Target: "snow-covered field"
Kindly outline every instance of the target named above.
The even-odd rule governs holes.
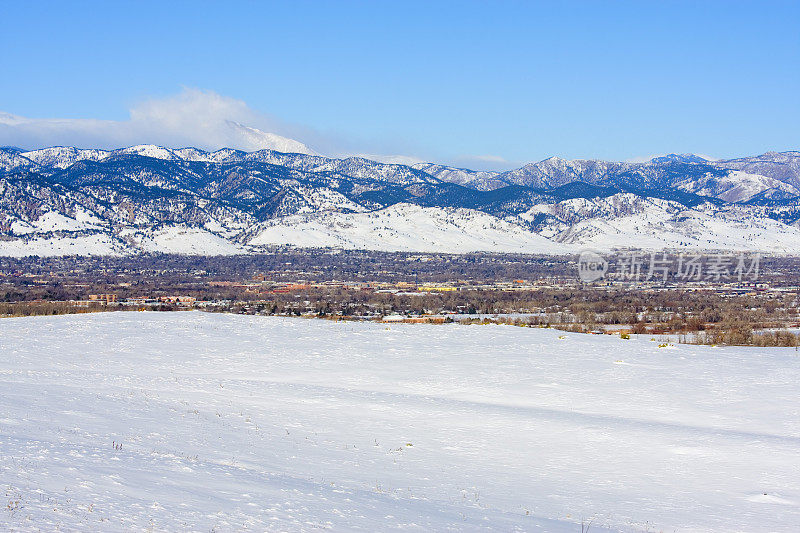
[[[338,531],[518,530],[579,532],[581,518],[594,520],[591,531],[796,531],[800,522],[800,358],[793,349],[714,348],[698,346],[657,347],[657,343],[508,326],[394,325],[188,313],[129,313],[0,319],[0,530],[308,531],[327,528]]]

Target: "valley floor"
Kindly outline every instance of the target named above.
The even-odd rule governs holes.
[[[796,531],[800,518],[800,361],[794,349],[679,346],[661,348],[652,341],[508,326],[390,325],[187,312],[183,313],[119,313],[2,319],[0,328],[0,529],[8,531],[95,530],[215,531],[412,530],[580,531],[580,522],[593,520],[591,531]]]

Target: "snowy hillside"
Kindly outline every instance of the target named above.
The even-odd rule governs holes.
[[[190,313],[130,313],[0,319],[0,476],[4,498],[0,527],[4,531],[165,530],[218,531],[355,531],[580,531],[580,521],[593,519],[591,531],[794,532],[800,522],[800,415],[796,400],[800,391],[800,369],[794,349],[662,347],[653,342],[504,326],[406,326]]]
[[[679,249],[710,250],[758,250],[778,254],[793,254],[800,250],[800,232],[797,227],[784,224],[768,217],[754,217],[748,210],[738,206],[719,207],[708,203],[689,208],[677,202],[655,198],[643,198],[628,194],[619,194],[607,198],[590,200],[579,198],[551,204],[538,205],[508,220],[520,223],[538,224],[539,234],[559,243],[590,247],[599,250],[612,250],[626,245],[646,250]]]
[[[775,152],[768,152],[759,156],[746,157],[725,161],[718,162],[720,166],[744,171],[753,174],[762,175],[776,179],[794,186],[800,188],[800,151],[790,151],[781,153]]]
[[[388,251],[410,251],[456,253],[476,251],[541,253],[552,254],[576,252],[576,248],[553,242],[514,224],[503,221],[479,211],[447,208],[427,208],[406,204],[397,204],[389,208],[376,212],[352,214],[332,213],[287,217],[268,223],[249,241],[249,245],[270,245],[291,244],[302,247],[334,247],[346,249],[372,249]]]

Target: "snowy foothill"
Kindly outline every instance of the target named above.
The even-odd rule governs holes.
[[[147,531],[306,531],[467,530],[580,532],[582,521],[592,521],[591,531],[796,531],[800,518],[800,358],[794,349],[658,345],[655,341],[495,325],[419,325],[363,323],[189,312],[121,312],[65,316],[0,319],[0,488],[3,492],[0,531]]]
[[[399,204],[378,211],[364,213],[348,213],[326,212],[303,216],[284,217],[264,224],[249,244],[254,245],[291,245],[303,247],[330,247],[344,249],[370,249],[386,251],[415,251],[433,253],[464,253],[482,251],[515,253],[520,252],[551,254],[575,253],[578,247],[554,242],[520,227],[479,211],[463,209],[425,208],[410,204]]]

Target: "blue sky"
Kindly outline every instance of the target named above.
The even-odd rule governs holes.
[[[91,119],[125,122],[133,110],[152,104],[173,108],[187,92],[212,97],[238,109],[240,120],[297,139],[326,154],[363,153],[400,154],[475,167],[508,166],[553,155],[621,160],[667,152],[692,152],[727,157],[800,148],[800,2],[346,2],[106,2],[6,2],[2,5],[0,111],[27,118]],[[0,144],[34,144],[64,137],[21,135],[9,125],[0,132]],[[63,144],[93,144],[93,137],[66,135]]]

